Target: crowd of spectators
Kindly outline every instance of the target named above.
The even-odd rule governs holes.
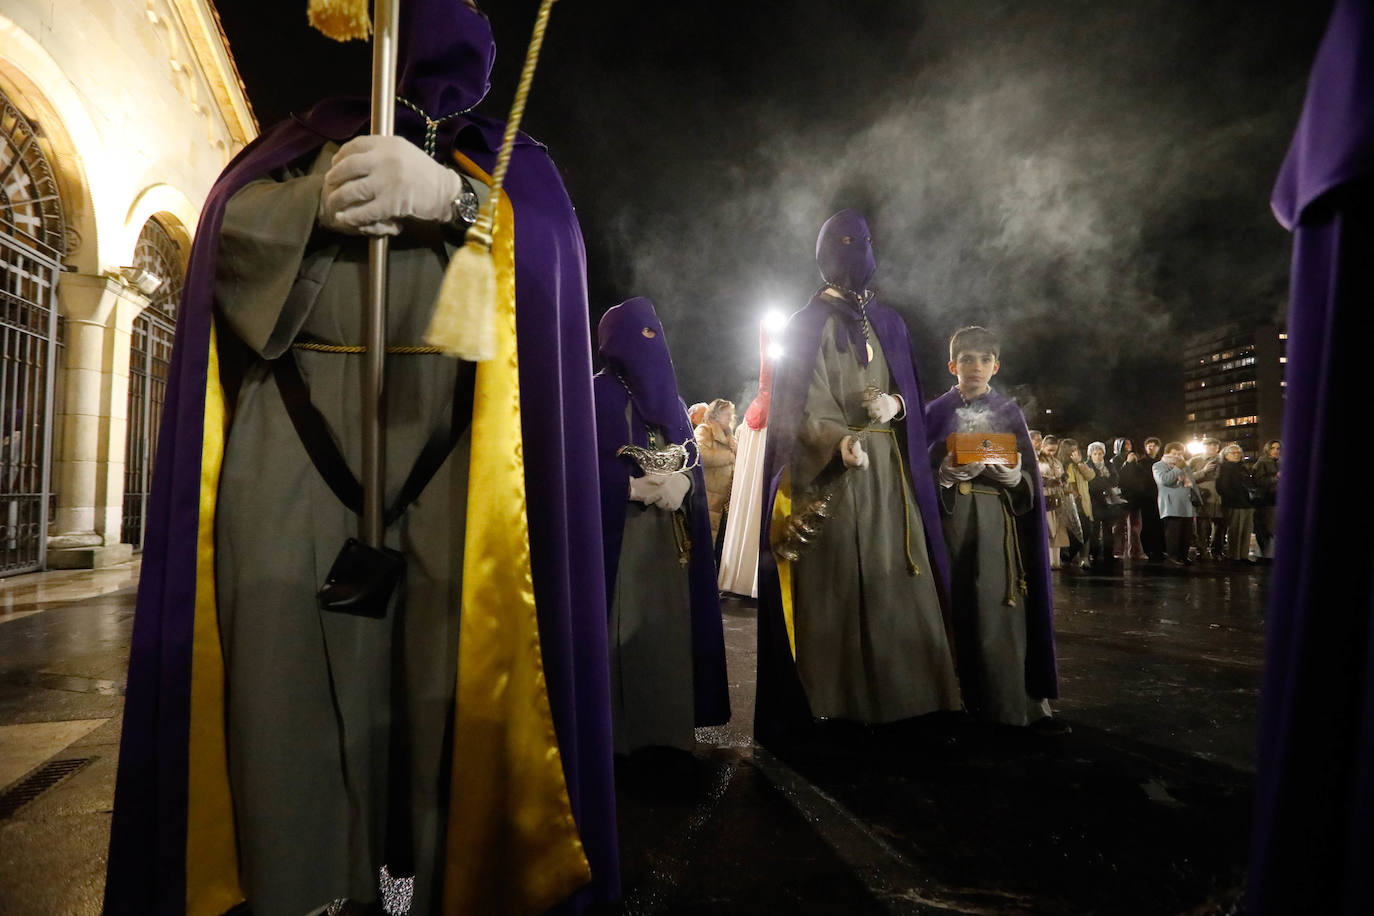
[[[1130,438],[1114,438],[1110,454],[1104,441],[1093,441],[1083,450],[1077,441],[1031,431],[1031,441],[1037,455],[1047,517],[1050,566],[1054,569],[1111,571],[1126,560],[1143,561],[1149,567],[1187,567],[1199,562],[1243,568],[1272,562],[1279,470],[1280,441],[1268,440],[1256,456],[1246,456],[1240,445],[1207,438],[1189,446],[1149,437],[1138,452]]]

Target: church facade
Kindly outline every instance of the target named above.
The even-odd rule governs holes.
[[[8,0],[0,12],[0,427],[0,576],[46,568],[103,565],[124,559],[140,546],[181,282],[200,210],[217,174],[257,134],[257,124],[211,1],[194,0]]]

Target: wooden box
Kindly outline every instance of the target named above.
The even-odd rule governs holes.
[[[947,449],[955,466],[977,461],[987,464],[1002,464],[1013,467],[1018,459],[1016,436],[1011,433],[999,433],[979,432],[965,433],[957,432],[949,435],[946,440]]]

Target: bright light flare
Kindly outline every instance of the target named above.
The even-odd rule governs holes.
[[[1187,444],[1187,452],[1191,455],[1199,455],[1206,449],[1202,441],[1198,439],[1194,439]]]
[[[784,328],[787,321],[787,316],[781,309],[773,308],[767,311],[762,320],[763,327],[770,333],[774,333]]]
[[[767,349],[767,355],[769,359],[776,360],[782,358],[784,351],[780,343],[770,343]]]

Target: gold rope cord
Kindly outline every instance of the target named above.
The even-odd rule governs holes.
[[[885,434],[891,438],[898,465],[898,474],[902,485],[903,495],[905,550],[908,575],[915,577],[921,575],[920,567],[914,560],[911,550],[911,530],[910,507],[911,502],[904,457],[901,451],[895,430],[891,426],[877,427],[858,427],[852,426],[848,428],[853,432],[867,432]]]
[[[513,151],[514,142],[526,105],[554,0],[542,0],[534,26],[524,65],[507,123],[500,150],[492,175],[491,192],[473,225],[468,229],[468,239],[476,235],[486,249],[490,249],[495,225],[497,204]]]
[[[366,353],[368,349],[365,345],[345,345],[308,341],[299,341],[292,344],[291,348],[297,350],[335,354],[357,355]],[[388,355],[424,355],[439,354],[443,352],[440,348],[426,345],[389,345],[384,349]]]

